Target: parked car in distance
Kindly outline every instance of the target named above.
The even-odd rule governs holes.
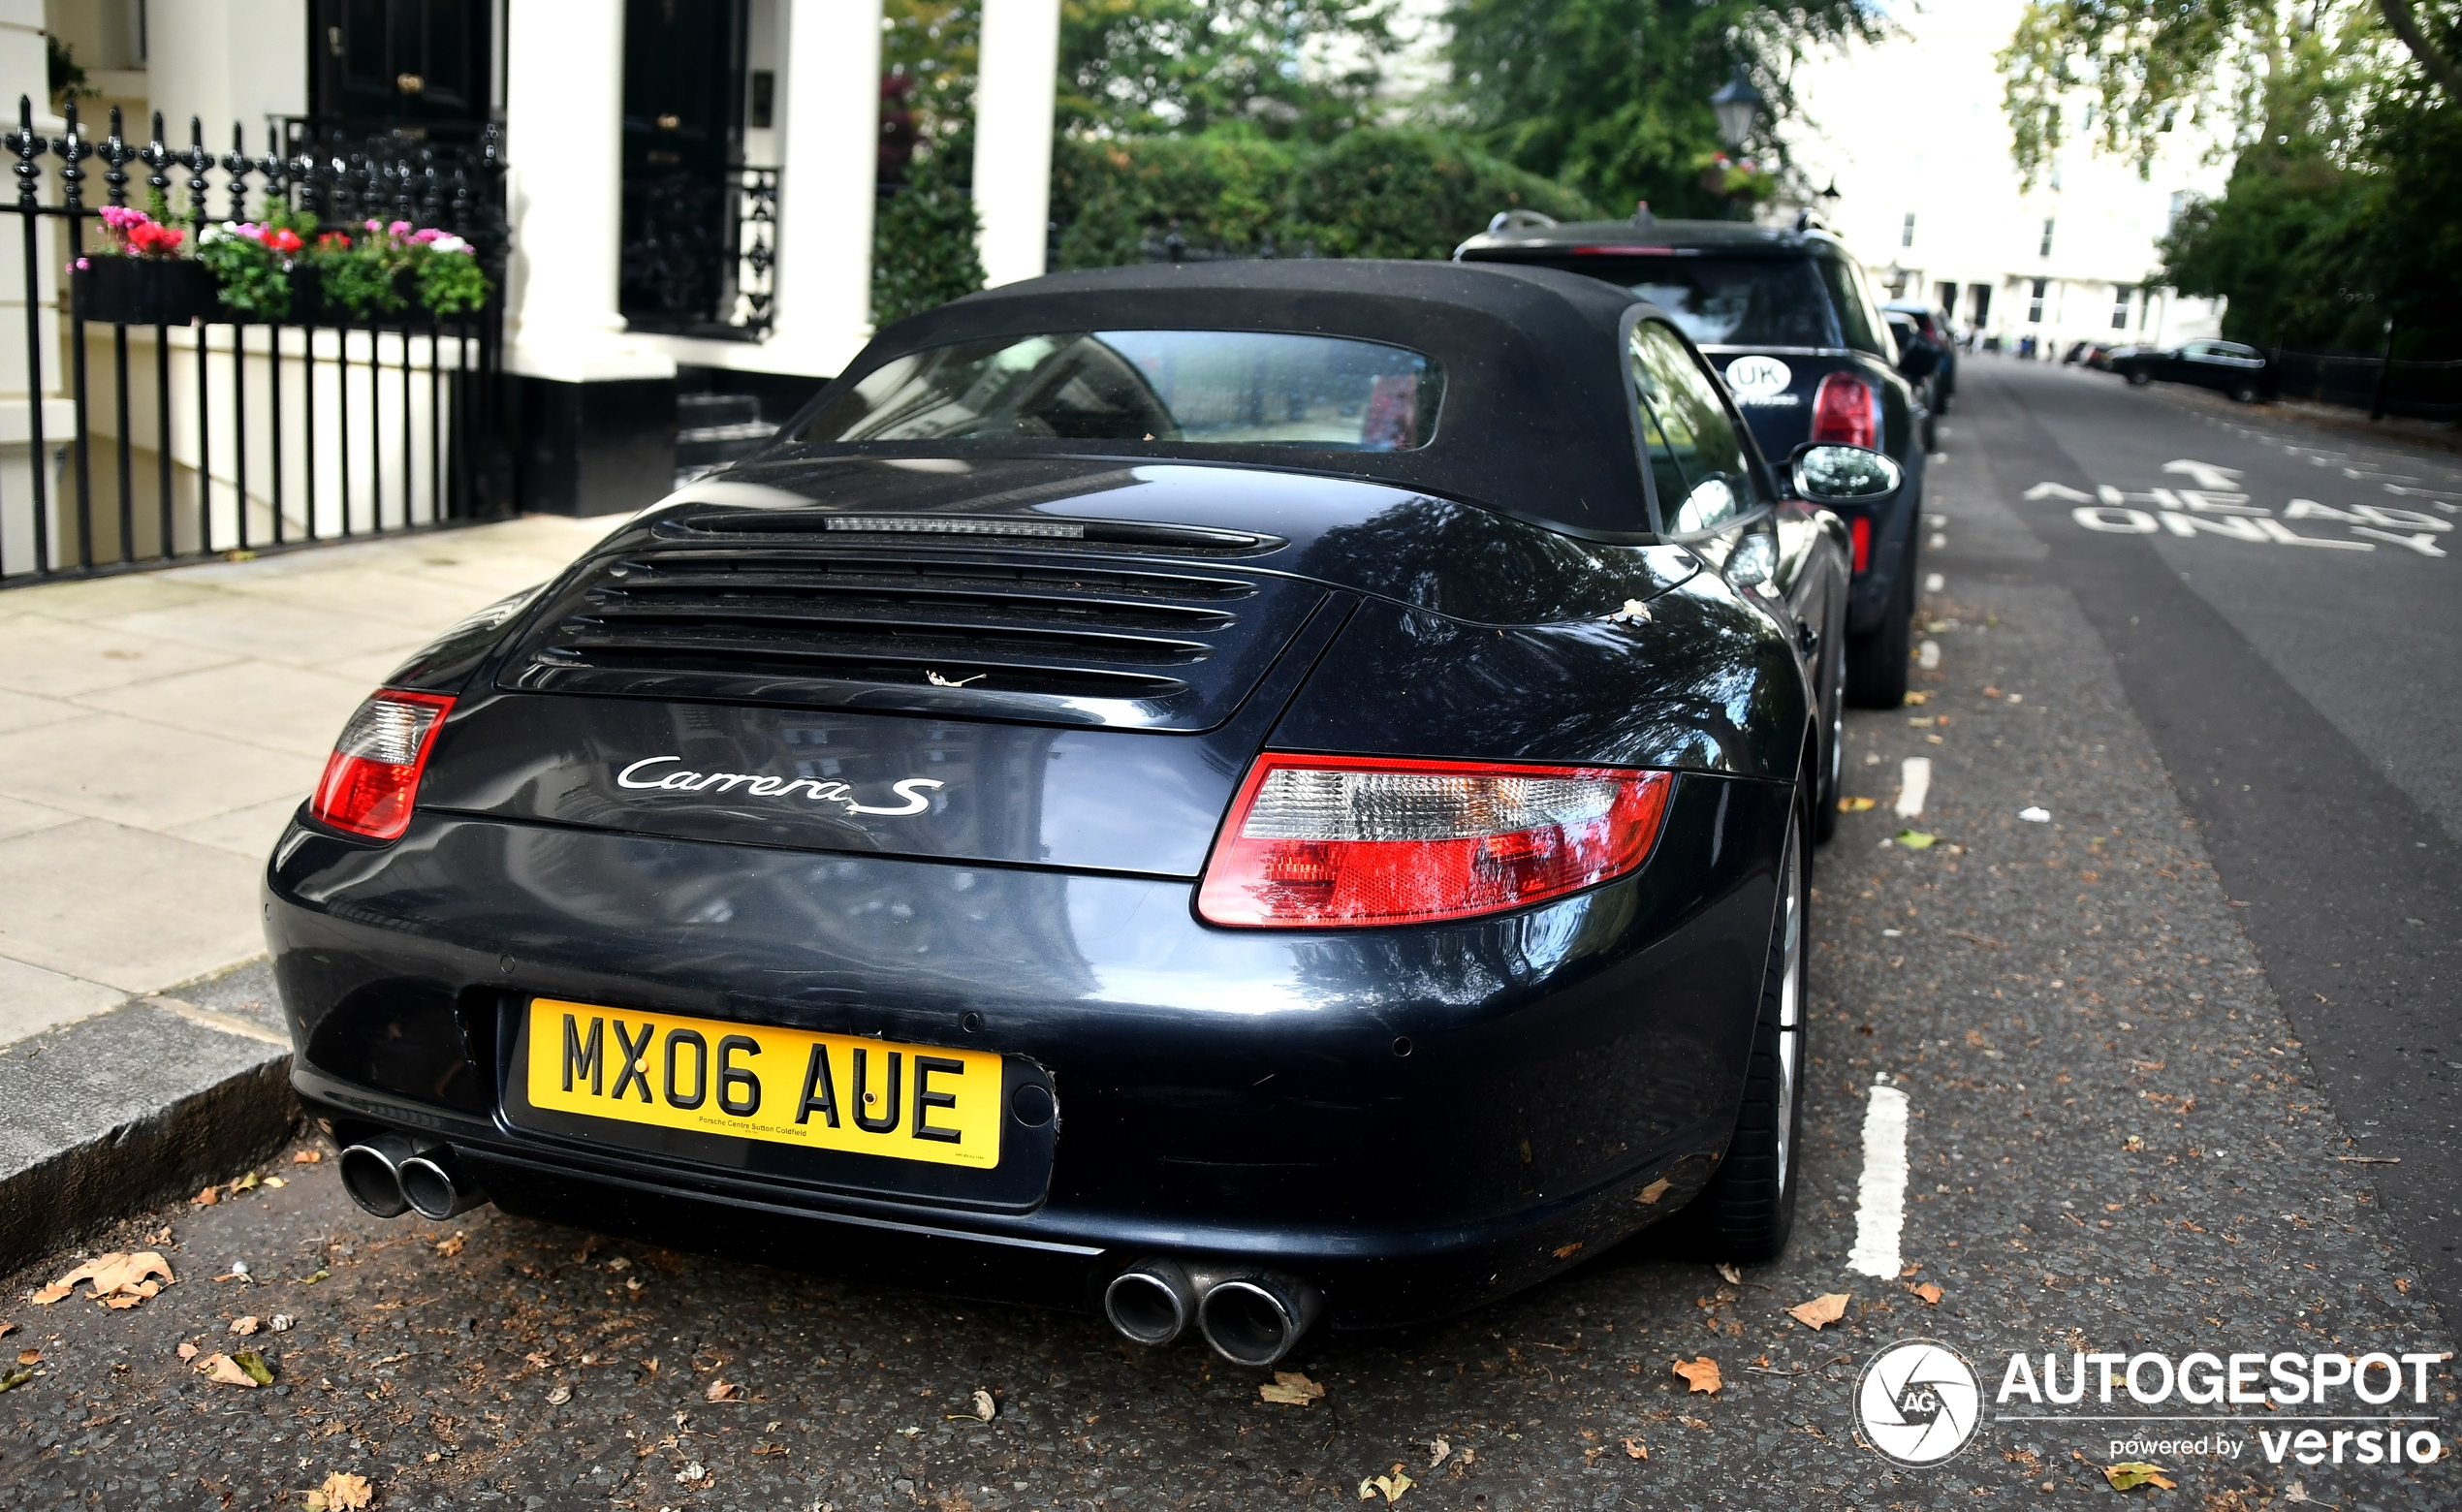
[[[2270,362],[2258,348],[2218,339],[2200,339],[2167,350],[2136,349],[2125,357],[2115,352],[2110,369],[2124,375],[2133,387],[2159,381],[2187,383],[2217,390],[2243,403],[2256,402],[2271,385]]]
[[[1938,417],[1945,400],[1937,388],[1947,350],[1924,335],[1921,324],[1902,311],[1884,311],[1884,318],[1896,341],[1899,354],[1898,371],[1917,386],[1924,398],[1924,418],[1921,428],[1921,442],[1927,454],[1938,451]]]
[[[1939,349],[1941,355],[1931,381],[1932,409],[1936,415],[1947,413],[1956,386],[1959,341],[1950,322],[1937,309],[1915,300],[1892,300],[1883,304],[1883,312],[1894,324],[1901,315],[1911,321],[1923,339]]]
[[[1457,247],[1455,260],[1553,268],[1583,273],[1626,288],[1668,313],[1717,367],[1766,457],[1784,460],[1806,444],[1846,444],[1879,451],[1898,463],[1904,482],[1887,494],[1838,510],[1852,534],[1853,593],[1846,631],[1847,701],[1866,707],[1897,707],[1905,696],[1915,597],[1928,410],[1921,381],[1902,372],[1897,343],[1873,298],[1859,263],[1838,237],[1807,219],[1791,229],[1734,222],[1657,220],[1644,210],[1628,221],[1539,225],[1510,216]]]

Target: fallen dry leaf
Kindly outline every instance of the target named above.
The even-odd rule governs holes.
[[[1298,1371],[1276,1371],[1274,1380],[1260,1385],[1260,1397],[1264,1402],[1304,1406],[1327,1395],[1326,1388]]]
[[[89,1260],[35,1295],[38,1302],[55,1302],[73,1290],[79,1281],[91,1282],[91,1297],[118,1309],[133,1307],[158,1294],[162,1285],[174,1279],[165,1257],[151,1250],[132,1254],[114,1251]]]
[[[1840,811],[1852,813],[1869,811],[1877,806],[1877,800],[1870,797],[1853,796],[1839,799],[1837,805]]]
[[[216,1205],[222,1200],[219,1186],[208,1184],[191,1199],[192,1204],[200,1207]]]
[[[234,1195],[242,1192],[255,1189],[260,1183],[260,1178],[253,1170],[229,1183],[229,1188]]]
[[[1742,1278],[1740,1270],[1730,1262],[1720,1262],[1716,1266],[1717,1273],[1729,1284],[1742,1285]]]
[[[1690,1362],[1676,1360],[1673,1365],[1673,1371],[1689,1382],[1689,1395],[1694,1393],[1718,1394],[1723,1384],[1719,1366],[1711,1357],[1701,1356]]]
[[[1362,1480],[1359,1490],[1359,1500],[1371,1500],[1380,1493],[1390,1506],[1416,1483],[1406,1474],[1405,1465],[1396,1463],[1390,1475],[1378,1475]]]
[[[436,1252],[440,1257],[451,1258],[458,1256],[465,1246],[467,1237],[465,1232],[458,1231],[449,1237],[437,1242],[434,1246]]]
[[[2162,1472],[2162,1467],[2143,1462],[2123,1462],[2105,1467],[2102,1473],[2115,1491],[2125,1491],[2148,1484],[2165,1491],[2176,1489],[2176,1484]]]
[[[0,1394],[23,1385],[33,1378],[33,1372],[27,1369],[19,1368],[0,1375]]]
[[[335,1472],[330,1474],[321,1486],[307,1493],[305,1503],[310,1512],[362,1512],[372,1505],[373,1489],[369,1481],[358,1475]]]
[[[1637,1461],[1647,1461],[1649,1457],[1648,1449],[1634,1438],[1628,1437],[1623,1439],[1623,1445],[1628,1457]]]
[[[0,1321],[0,1338],[4,1338],[9,1334],[16,1331],[17,1325],[13,1322]]]
[[[1554,1256],[1561,1261],[1568,1259],[1585,1247],[1584,1242],[1577,1241],[1556,1248],[1553,1252]]]
[[[561,1405],[570,1402],[572,1394],[569,1385],[559,1383],[551,1391],[546,1400],[552,1405]]]
[[[988,1423],[994,1420],[997,1411],[995,1400],[987,1389],[979,1388],[972,1393],[971,1403],[974,1416],[980,1421]]]
[[[218,1352],[200,1363],[197,1368],[212,1382],[239,1387],[245,1389],[253,1389],[263,1383],[229,1356]]]
[[[314,1150],[302,1150],[293,1153],[292,1164],[314,1164],[321,1163],[323,1157],[321,1151]]]
[[[268,1189],[280,1189],[287,1185],[286,1180],[278,1176],[268,1176],[264,1179],[263,1183]]]
[[[196,1343],[189,1341],[183,1341],[177,1346],[176,1354],[182,1361],[193,1361],[200,1352],[199,1347]]]
[[[1929,692],[1910,690],[1904,695],[1904,702],[1909,705],[1915,706],[1920,706],[1928,703]]]
[[[1816,1331],[1841,1319],[1850,1299],[1849,1294],[1832,1293],[1825,1294],[1787,1309],[1789,1315]]]
[[[263,1326],[260,1318],[254,1315],[245,1315],[232,1321],[228,1331],[233,1334],[247,1336],[255,1334]]]
[[[55,1283],[41,1288],[29,1295],[29,1300],[37,1305],[49,1306],[74,1294],[74,1287],[61,1285]]]
[[[40,1350],[32,1348],[20,1349],[17,1359],[18,1364],[24,1366],[30,1366],[41,1363],[43,1356]]]
[[[1938,1307],[1944,1294],[1942,1288],[1934,1282],[1908,1286],[1908,1290],[1929,1306]]]
[[[719,1378],[713,1380],[705,1392],[705,1401],[711,1402],[734,1402],[742,1401],[742,1387]]]
[[[1429,1462],[1429,1468],[1438,1468],[1451,1456],[1452,1450],[1449,1439],[1439,1434],[1431,1441],[1431,1458]]]
[[[1642,1189],[1638,1199],[1642,1205],[1654,1205],[1663,1198],[1671,1188],[1672,1182],[1664,1177],[1651,1182]]]

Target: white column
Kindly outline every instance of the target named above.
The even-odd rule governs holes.
[[[565,382],[672,377],[673,360],[637,349],[623,338],[624,321],[618,310],[621,201],[621,122],[624,8],[620,0],[510,0],[506,27],[506,154],[510,165],[507,191],[516,246],[507,272],[507,362],[515,372]]]
[[[975,204],[982,222],[979,248],[988,287],[1039,276],[1046,271],[1051,164],[1060,0],[984,0],[978,75],[973,179]]]
[[[306,0],[180,0],[175,4],[153,4],[147,11],[148,66],[146,76],[151,108],[164,113],[166,142],[176,147],[188,144],[191,117],[203,122],[205,142],[217,156],[229,152],[234,124],[244,126],[249,153],[264,153],[268,116],[306,113],[308,85],[303,41],[308,25]],[[147,120],[126,121],[129,140],[142,142],[148,132]],[[223,213],[224,202],[217,192],[208,207],[216,215]],[[108,131],[108,121],[97,119],[92,134],[98,139]]]
[[[877,154],[882,0],[792,0],[785,15],[785,61],[777,101],[782,159],[776,273],[777,324],[765,349],[780,369],[834,376],[870,337],[870,282]]]

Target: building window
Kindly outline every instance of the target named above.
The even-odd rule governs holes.
[[[2133,288],[2127,285],[2117,285],[2115,289],[2115,299],[2110,327],[2118,331],[2127,329]]]
[[[1993,289],[1991,285],[1979,283],[1969,285],[1970,321],[1978,331],[1988,323]]]
[[[2043,278],[2032,279],[2028,320],[2030,324],[2038,324],[2043,320],[2048,280]]]
[[[2047,217],[2043,222],[2038,255],[2047,258],[2052,254],[2056,219]]]
[[[1959,286],[1953,282],[1941,282],[1935,285],[1936,300],[1945,319],[1955,320],[1958,307]]]
[[[1902,231],[1902,247],[1911,247],[1914,239],[1916,219],[1914,212],[1907,212],[1904,217]]]

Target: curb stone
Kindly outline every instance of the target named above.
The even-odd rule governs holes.
[[[110,1222],[188,1192],[279,1148],[295,1134],[301,1114],[290,1088],[291,1049],[284,1036],[251,1014],[145,995],[103,1014],[0,1048],[0,1273],[14,1271]]]

